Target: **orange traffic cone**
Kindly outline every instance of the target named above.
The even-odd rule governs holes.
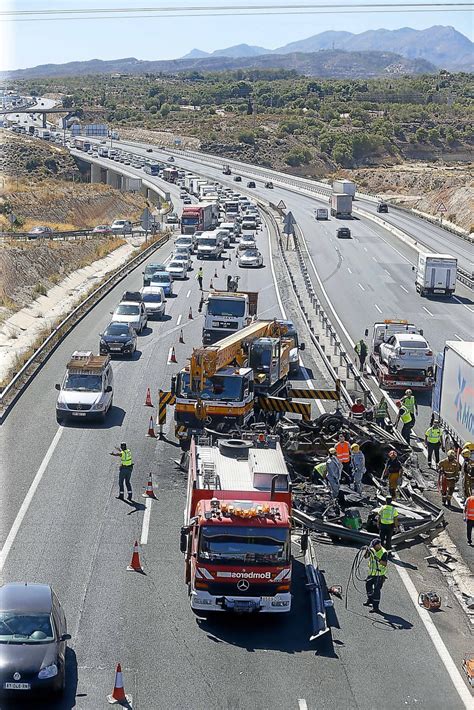
[[[193,307],[190,307],[188,317],[189,320],[193,319],[192,308]]]
[[[149,386],[147,389],[146,395],[146,399],[144,405],[145,406],[149,407],[153,407],[153,406],[151,398],[151,392]]]
[[[212,289],[214,289],[213,283],[212,279],[211,279],[209,287],[210,291]]]
[[[215,271],[214,278],[218,278],[217,268],[216,266]]]
[[[153,417],[150,417],[149,423],[148,432],[146,436],[152,438],[156,438],[156,436],[153,421]]]
[[[185,340],[184,342],[183,330],[181,328],[180,332],[179,343],[180,343],[184,344]]]
[[[170,353],[168,362],[171,363],[177,363],[177,361],[174,346],[173,346]]]
[[[133,551],[132,558],[129,566],[127,566],[127,571],[144,572],[141,566],[138,548],[138,543],[139,542],[135,541]]]
[[[225,260],[223,260],[222,263],[222,269],[223,269],[227,268],[225,266]]]
[[[131,704],[131,696],[126,695],[124,690],[122,672],[120,663],[118,663],[116,667],[115,679],[113,691],[111,695],[107,695],[107,700],[109,704],[125,704],[123,703]]]
[[[144,493],[142,493],[142,497],[156,499],[156,495],[155,495],[153,487],[152,474],[150,473],[147,484],[147,487]]]

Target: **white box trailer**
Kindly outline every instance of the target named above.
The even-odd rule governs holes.
[[[330,210],[331,216],[338,218],[346,218],[351,217],[352,211],[352,196],[341,193],[332,193],[330,197]]]
[[[447,341],[444,350],[438,354],[435,363],[435,382],[432,395],[432,411],[439,416],[443,429],[446,448],[462,448],[467,441],[474,442],[474,341]]]
[[[332,189],[333,193],[340,194],[350,195],[355,200],[356,188],[356,184],[350,180],[344,179],[338,179],[333,181]]]
[[[419,255],[417,268],[413,267],[416,273],[415,286],[418,293],[422,296],[439,294],[444,295],[451,296],[455,291],[457,275],[457,259],[449,254],[442,254],[427,252],[421,252]]]

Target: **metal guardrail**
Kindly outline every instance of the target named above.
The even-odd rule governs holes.
[[[78,239],[94,239],[92,238],[103,239],[117,237],[138,236],[142,235],[144,230],[140,229],[132,229],[139,226],[141,222],[133,222],[131,232],[111,232],[107,234],[93,231],[93,229],[83,230],[77,230],[55,231],[51,234],[46,236],[40,235],[32,236],[27,232],[10,232],[0,231],[0,239],[7,241],[12,240],[37,242],[50,241],[72,241]]]
[[[169,234],[165,234],[162,238],[156,241],[114,272],[110,277],[87,297],[69,314],[58,324],[46,339],[36,350],[3,390],[0,395],[0,423],[4,419],[10,408],[34,375],[56,346],[85,315],[118,283],[145,260],[156,250],[168,242]]]

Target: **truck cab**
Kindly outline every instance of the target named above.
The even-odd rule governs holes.
[[[203,334],[203,345],[212,345],[235,331],[239,330],[249,324],[257,313],[258,292],[241,292],[217,291],[209,294],[206,306]]]
[[[56,416],[58,423],[62,423],[68,419],[95,419],[103,422],[112,405],[113,399],[113,373],[109,356],[94,355],[89,351],[74,351],[66,367],[66,372],[61,384],[56,384],[55,388],[59,391],[56,407]]]

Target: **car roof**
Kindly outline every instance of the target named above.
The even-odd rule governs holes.
[[[159,294],[163,295],[163,291],[162,287],[156,286],[150,286],[146,287],[143,287],[141,290],[142,295],[151,294]]]
[[[0,587],[0,611],[5,611],[47,613],[51,613],[52,601],[52,591],[50,586],[45,584],[29,583],[7,583]]]
[[[401,339],[410,341],[427,342],[425,338],[422,335],[413,333],[408,333],[402,332],[404,333],[395,333],[394,335],[397,339]]]

